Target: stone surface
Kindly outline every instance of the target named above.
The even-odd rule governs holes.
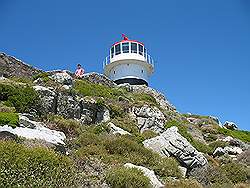
[[[44,72],[42,71],[37,69],[21,61],[12,56],[10,56],[4,53],[0,53],[0,78],[1,76],[8,77],[16,77],[29,78],[39,73]]]
[[[33,86],[34,90],[38,92],[39,96],[39,97],[41,100],[41,105],[42,109],[41,110],[42,114],[55,113],[56,111],[57,96],[56,93],[48,88],[42,86],[36,85],[37,86]]]
[[[61,115],[66,118],[73,118],[80,119],[81,115],[81,110],[80,103],[77,101],[75,96],[65,94],[61,93],[59,93],[57,98],[57,102],[56,111],[58,115]]]
[[[224,128],[232,130],[237,130],[238,128],[237,124],[233,122],[227,121],[223,124],[223,126]]]
[[[148,94],[155,98],[156,102],[160,105],[161,108],[170,111],[176,111],[176,108],[166,99],[164,95],[154,89],[144,85],[135,85],[126,84],[122,84],[117,86],[118,87],[123,87],[127,89],[128,91],[136,93],[143,93]]]
[[[163,156],[173,156],[180,162],[182,166],[189,168],[193,168],[203,166],[207,164],[207,160],[203,155],[203,154],[199,152],[182,136],[178,133],[178,128],[176,127],[171,127],[164,132],[158,136],[144,141],[143,143],[145,147],[151,149],[156,152]]]
[[[73,79],[69,73],[68,74],[66,70],[61,70],[63,71],[57,71],[49,72],[49,74],[51,74],[50,78],[51,78],[57,82],[62,84],[65,85],[72,85],[73,81]]]
[[[142,166],[138,166],[131,163],[126,163],[124,166],[128,168],[135,168],[142,171],[144,174],[144,176],[148,177],[153,188],[161,188],[165,186],[159,181],[154,172],[155,171],[149,170],[149,169]]]
[[[179,169],[181,173],[183,178],[185,178],[187,173],[187,168],[180,166],[178,166]]]
[[[27,117],[20,115],[20,125],[21,127],[12,128],[11,126],[5,125],[0,127],[0,132],[8,132],[13,134],[19,136],[23,137],[27,139],[40,139],[53,144],[60,144],[65,145],[64,141],[66,138],[65,134],[62,132],[49,129],[44,126],[46,125],[40,122],[33,121],[28,119]]]
[[[226,153],[224,149],[221,147],[219,147],[215,149],[213,153],[213,155],[214,157],[224,155]]]
[[[105,75],[94,72],[90,72],[92,73],[88,73],[84,74],[82,78],[80,79],[86,80],[93,83],[98,84],[107,85],[105,86],[114,87],[116,84],[114,82],[107,77]]]
[[[110,127],[112,134],[114,134],[127,135],[125,134],[132,135],[127,131],[123,130],[122,128],[118,127],[114,124],[111,122],[108,123],[108,127]]]
[[[242,149],[238,147],[237,147],[228,146],[224,147],[225,152],[229,154],[230,155],[235,155],[240,154],[244,151]]]
[[[164,125],[166,121],[164,114],[156,107],[151,107],[147,105],[144,105],[140,107],[134,107],[131,109],[130,116],[135,119],[140,130],[142,132],[146,130],[152,130],[158,133],[160,133],[164,131]]]

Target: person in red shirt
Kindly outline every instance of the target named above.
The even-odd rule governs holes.
[[[78,78],[82,78],[84,73],[86,72],[84,70],[81,66],[81,64],[79,64],[78,63],[77,68],[75,72],[75,76]]]

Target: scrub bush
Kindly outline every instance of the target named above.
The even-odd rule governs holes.
[[[52,187],[73,186],[75,182],[75,175],[74,171],[73,164],[69,158],[61,155],[59,155],[50,150],[43,148],[27,148],[23,145],[8,141],[0,141],[0,187]]]
[[[115,168],[110,170],[107,174],[106,177],[106,181],[110,187],[115,188],[150,188],[150,180],[146,177],[144,176],[143,172],[137,169],[133,168],[119,167],[120,168]]]
[[[195,180],[189,179],[182,179],[178,180],[173,180],[175,181],[171,180],[166,182],[165,187],[166,188],[192,188],[190,187],[195,188],[203,188],[203,186]]]
[[[17,113],[9,112],[0,112],[0,124],[1,126],[6,125],[8,125],[14,128],[19,125],[19,117]]]
[[[236,130],[231,130],[223,128],[219,127],[221,128],[218,128],[218,133],[229,136],[239,139],[244,142],[250,142],[250,131]]]
[[[31,87],[27,86],[17,86],[2,84],[0,84],[0,94],[1,92],[0,100],[3,101],[6,106],[15,107],[16,111],[19,112],[23,113],[24,112],[29,112],[33,109],[39,109],[39,106],[40,102],[39,97],[35,90]]]

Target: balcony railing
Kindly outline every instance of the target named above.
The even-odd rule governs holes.
[[[148,54],[144,53],[142,56],[145,58],[145,62],[149,63],[150,64],[154,67],[154,61],[152,57]],[[107,65],[111,63],[111,59],[115,57],[116,56],[118,55],[116,55],[112,57],[110,55],[106,57],[103,62],[103,68]],[[127,52],[126,54],[128,54]]]

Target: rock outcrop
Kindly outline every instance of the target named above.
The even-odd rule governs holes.
[[[111,133],[113,134],[128,135],[132,135],[127,131],[123,130],[122,128],[118,127],[114,124],[111,122],[110,122],[106,125],[111,129]]]
[[[231,130],[237,130],[238,128],[237,124],[233,122],[227,121],[223,124],[223,127]]]
[[[199,152],[182,136],[178,133],[178,128],[176,127],[171,127],[164,132],[159,136],[146,140],[143,143],[145,147],[151,149],[156,152],[162,155],[163,156],[174,156],[182,165],[183,166],[189,168],[194,168],[203,166],[207,164],[207,160],[203,155],[203,154]]]
[[[130,168],[135,168],[142,171],[144,174],[144,176],[148,177],[153,188],[163,188],[164,186],[158,179],[155,174],[154,171],[150,170],[149,169],[142,166],[138,166],[131,163],[127,163],[123,166]]]
[[[7,132],[18,136],[23,137],[27,139],[34,139],[43,140],[50,143],[57,145],[60,144],[65,145],[64,141],[66,138],[65,134],[62,132],[54,130],[52,130],[48,128],[46,128],[44,123],[33,121],[24,116],[20,115],[19,120],[20,118],[20,127],[12,128],[13,127],[7,125],[1,126],[0,127],[0,132]]]
[[[27,64],[19,60],[12,56],[10,56],[4,53],[0,53],[0,78],[1,76],[8,77],[16,77],[29,78],[39,73],[44,72]]]
[[[160,133],[164,131],[164,125],[166,121],[166,119],[163,113],[156,107],[152,107],[147,105],[144,105],[140,107],[133,107],[131,110],[130,116],[137,121],[138,129],[139,127],[140,132],[144,132],[146,130],[152,130],[156,132],[156,133]]]
[[[111,80],[107,77],[105,75],[94,72],[90,72],[92,73],[87,73],[83,75],[82,79],[85,80],[86,80],[92,83],[105,85],[109,87],[114,87],[116,84]]]

